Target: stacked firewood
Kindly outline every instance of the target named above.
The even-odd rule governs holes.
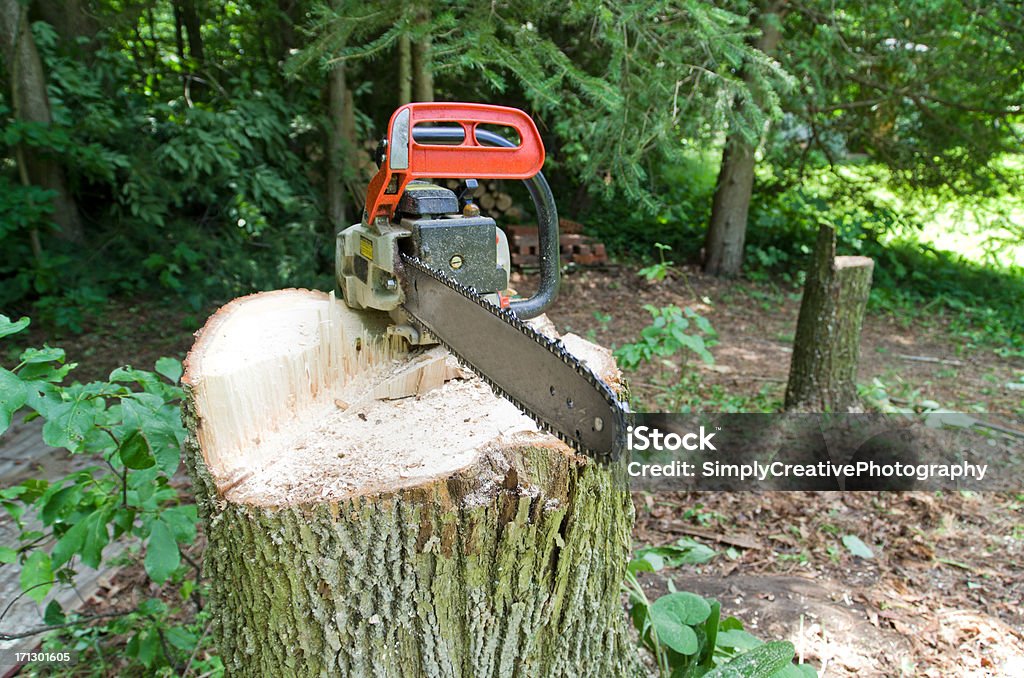
[[[499,221],[516,221],[523,219],[523,211],[516,205],[512,196],[504,190],[505,187],[502,182],[495,180],[481,180],[473,196],[475,201],[481,208],[483,212]],[[355,158],[358,169],[358,179],[355,183],[354,191],[357,195],[365,196],[366,188],[378,169],[374,158],[377,142],[367,141],[355,152]],[[459,180],[449,179],[442,184],[451,190],[457,191],[461,183]]]
[[[515,205],[512,196],[503,190],[502,182],[495,180],[481,180],[473,194],[474,199],[483,212],[499,221],[505,218],[522,219],[522,210]],[[457,191],[461,183],[459,180],[449,179],[443,184],[451,190]]]

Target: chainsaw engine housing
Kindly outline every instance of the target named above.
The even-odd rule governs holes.
[[[433,343],[427,336],[421,337],[406,324],[399,308],[403,300],[396,273],[399,251],[415,256],[425,264],[444,273],[499,305],[509,282],[510,258],[507,238],[491,218],[479,215],[476,209],[459,210],[459,201],[452,191],[427,182],[415,181],[408,185],[396,211],[396,222],[378,218],[373,225],[357,223],[338,234],[336,252],[337,289],[348,305],[358,309],[374,309],[391,312],[398,325],[395,330],[414,344]]]

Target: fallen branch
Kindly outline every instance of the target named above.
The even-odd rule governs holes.
[[[122,617],[137,611],[137,607],[133,609],[121,612],[102,613],[79,618],[75,620],[59,624],[38,627],[23,632],[10,634],[0,632],[0,641],[7,641],[20,639],[48,632],[53,630],[75,626],[94,620],[103,618]]]
[[[903,360],[917,362],[939,364],[954,366],[963,366],[963,362],[958,360],[938,358],[927,356],[921,356],[902,354],[896,354],[897,357]]]
[[[976,420],[973,425],[977,427],[981,427],[991,429],[1007,435],[1019,438],[1024,439],[1024,431],[1021,431],[989,422],[980,420]]]
[[[739,535],[733,536],[721,534],[711,530],[707,530],[676,522],[669,523],[665,522],[659,527],[662,531],[699,537],[714,541],[728,545],[746,549],[755,549],[760,548],[760,543],[756,538],[746,535]]]

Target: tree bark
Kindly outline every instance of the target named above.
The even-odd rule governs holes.
[[[712,210],[704,248],[704,272],[712,275],[729,276],[739,275],[742,268],[747,221],[754,180],[755,156],[756,147],[747,137],[735,129],[727,137],[713,200]],[[779,13],[782,3],[776,1],[761,12],[760,26],[762,33],[755,43],[755,48],[767,55],[773,54],[781,38]],[[749,72],[744,72],[743,78],[748,87],[754,89],[755,84]]]
[[[177,5],[181,13],[181,18],[188,36],[189,54],[196,67],[201,69],[205,60],[204,53],[204,46],[201,34],[201,21],[195,0],[179,0]]]
[[[33,12],[38,14],[38,18],[53,26],[64,43],[70,46],[76,45],[79,38],[85,37],[89,39],[84,48],[87,56],[91,56],[99,45],[95,38],[101,27],[100,22],[83,5],[82,0],[36,0],[32,4]]]
[[[186,62],[186,53],[184,41],[184,21],[181,8],[180,3],[176,2],[172,4],[173,15],[175,23],[175,45],[180,67],[184,69]]]
[[[16,0],[0,0],[0,35],[9,77],[13,114],[16,119],[43,125],[50,125],[52,120],[44,70],[29,26],[27,5],[22,5]],[[30,183],[54,192],[52,218],[58,228],[57,234],[60,238],[78,243],[84,240],[82,221],[76,204],[68,189],[64,170],[56,160],[29,146],[20,145],[18,158]]]
[[[862,322],[871,286],[873,260],[860,256],[835,256],[835,229],[821,225],[806,281],[799,314],[785,402],[786,409],[795,409],[837,413],[857,410],[858,402],[856,382]]]
[[[434,102],[434,86],[432,56],[432,37],[428,31],[422,38],[412,44],[413,72],[414,95],[417,102]],[[417,22],[423,24],[429,24],[431,20],[431,14],[429,8],[425,8],[417,16]]]
[[[399,90],[398,94],[399,102],[399,106],[407,104],[412,101],[412,69],[411,42],[408,34],[402,34],[398,39],[398,80]]]
[[[353,114],[350,110],[351,98],[346,79],[346,67],[344,62],[337,62],[330,71],[328,77],[328,117],[329,121],[327,129],[327,191],[328,213],[331,229],[329,236],[332,242],[338,230],[350,226],[350,216],[348,208],[348,192],[346,182],[346,170],[348,157],[354,144],[353,131],[348,124]]]
[[[237,299],[210,318],[189,355],[186,367],[186,458],[209,539],[204,569],[211,580],[213,629],[225,667],[231,675],[458,676],[631,676],[638,673],[634,646],[626,630],[619,589],[630,549],[632,506],[620,466],[603,467],[577,456],[476,380],[465,376],[441,348],[410,354],[387,340],[381,316],[357,312],[321,293],[288,289]],[[608,353],[576,337],[563,340],[614,384],[618,374]]]
[[[755,164],[754,147],[737,132],[728,137],[724,151],[714,195],[710,222],[704,246],[705,254],[703,270],[710,275],[731,276],[738,275],[742,267],[745,239],[745,233],[753,185]]]
[[[295,29],[296,24],[302,21],[301,13],[304,8],[295,0],[277,0],[277,5],[280,16],[278,35],[278,49],[277,58],[282,61],[288,58],[290,49],[297,44]]]

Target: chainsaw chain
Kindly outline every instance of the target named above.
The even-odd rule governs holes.
[[[406,313],[418,330],[428,332],[488,385],[495,394],[506,399],[534,421],[540,429],[557,437],[575,450],[599,462],[605,463],[617,460],[623,451],[625,434],[630,413],[627,405],[619,400],[607,384],[596,375],[592,370],[569,353],[561,341],[542,334],[526,323],[509,309],[496,306],[473,289],[423,263],[420,259],[403,253],[401,257],[403,264],[415,268],[463,296],[473,301],[482,308],[532,339],[540,346],[556,356],[586,379],[593,388],[604,398],[615,418],[613,430],[618,432],[614,448],[610,450],[591,450],[586,448],[577,440],[554,428],[494,382],[474,365],[462,358],[458,351],[431,331],[429,326],[411,313]]]

